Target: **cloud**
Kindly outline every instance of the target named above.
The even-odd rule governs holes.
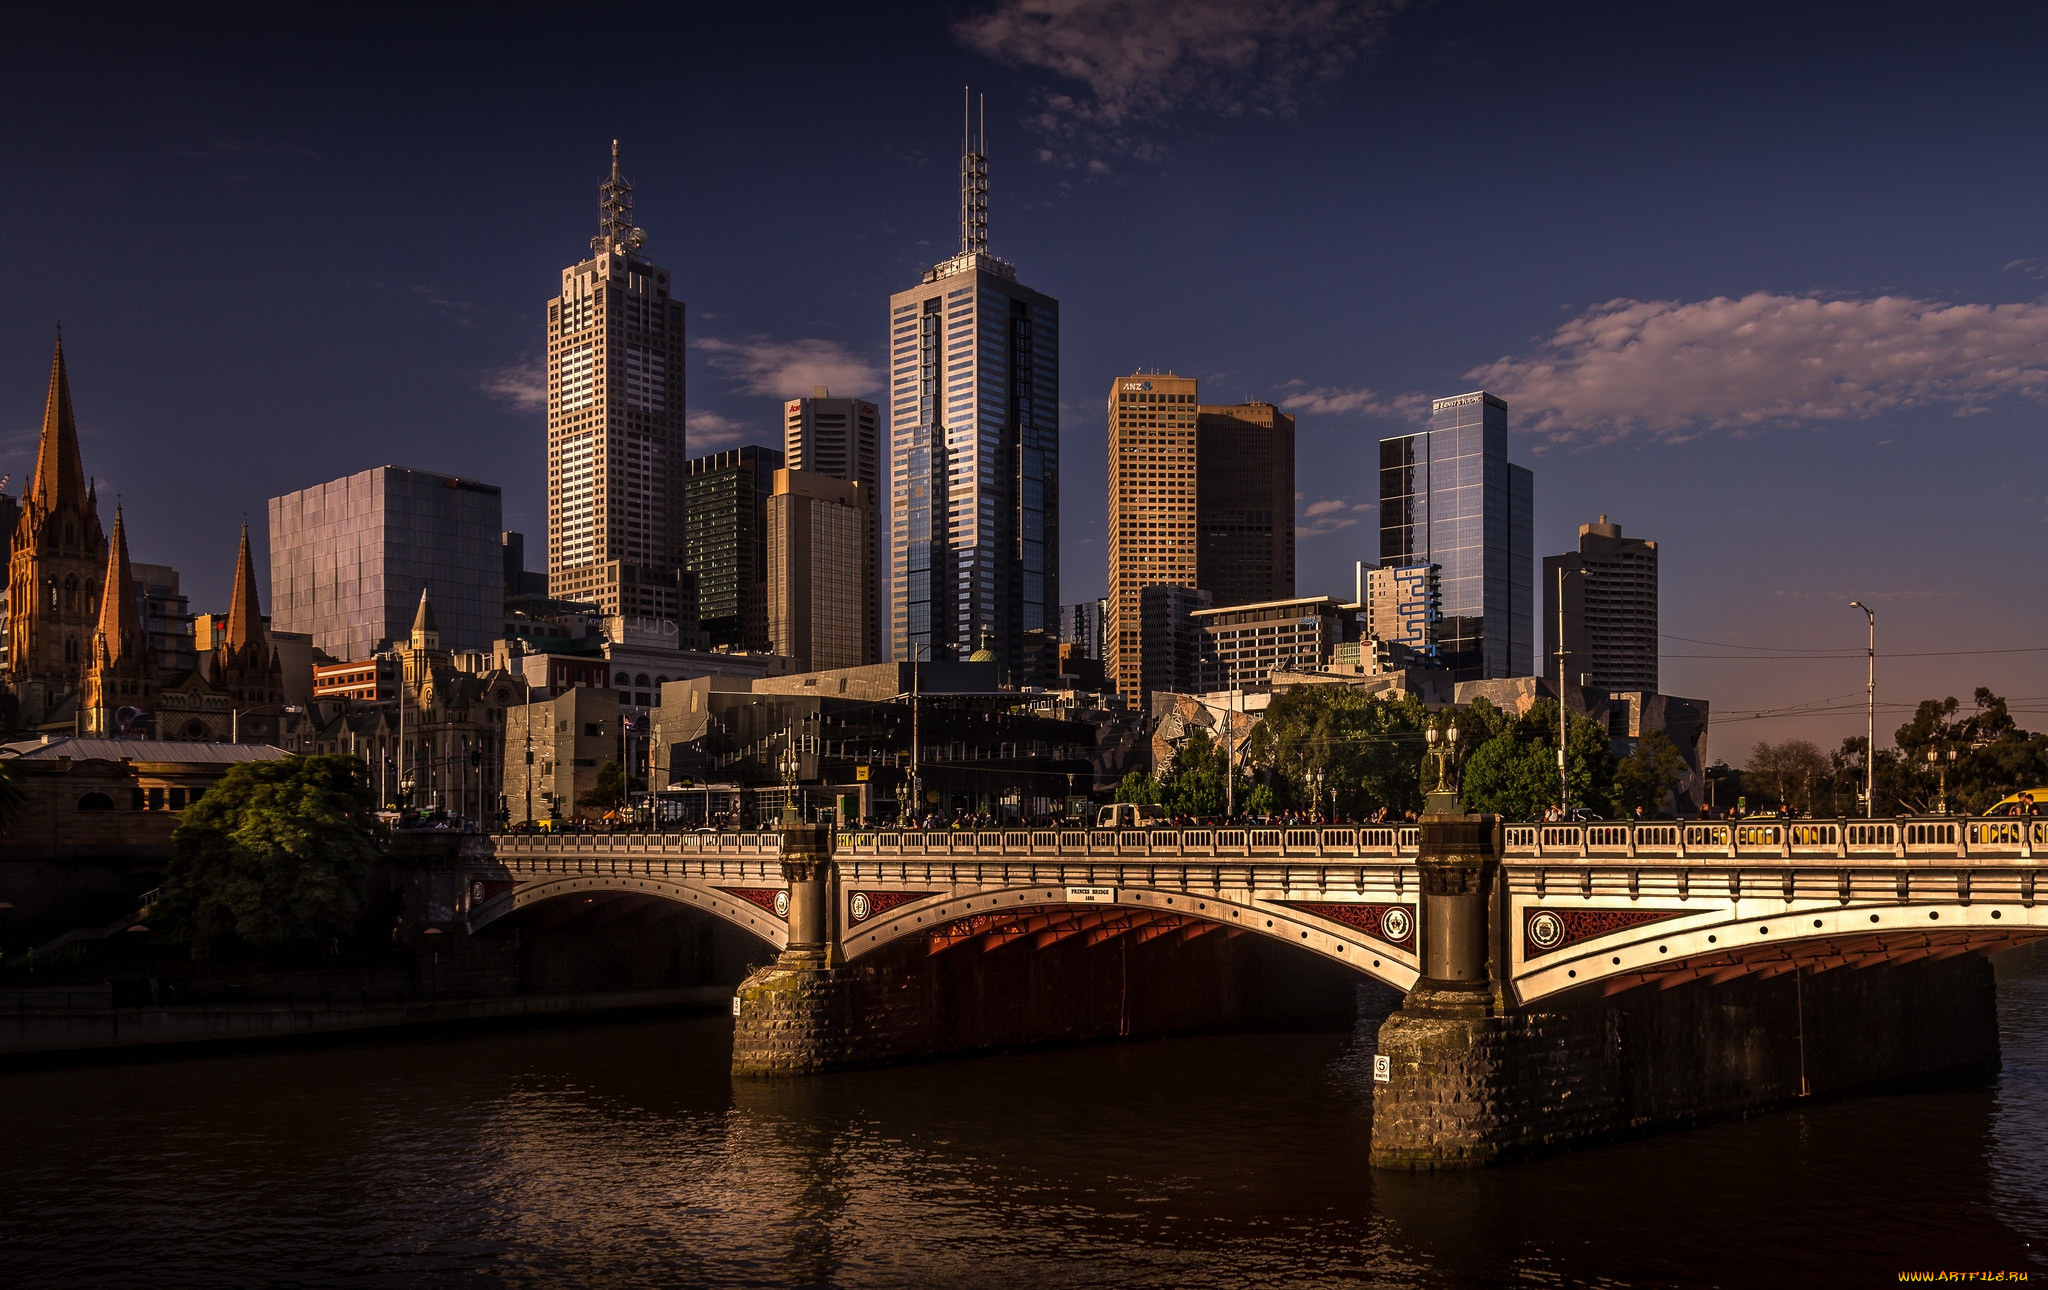
[[[1345,499],[1330,498],[1316,501],[1305,507],[1296,525],[1297,538],[1310,538],[1324,535],[1360,524],[1362,516],[1372,513],[1377,507],[1372,503],[1355,503]]]
[[[1560,441],[1618,439],[1639,431],[1677,441],[1707,430],[1859,419],[1910,407],[1948,408],[1959,414],[1979,411],[2001,396],[2048,397],[2048,302],[1996,305],[1947,303],[1894,295],[1863,299],[1757,292],[1738,299],[1723,297],[1691,302],[1618,299],[1593,308],[1560,327],[1528,356],[1505,358],[1468,372],[1468,379],[1508,398],[1516,427]]]
[[[1282,409],[1299,414],[1320,415],[1364,415],[1411,418],[1427,414],[1428,396],[1413,392],[1395,395],[1383,395],[1371,389],[1324,386],[1309,387],[1297,378],[1279,387],[1284,392],[1277,401]]]
[[[863,396],[881,388],[880,371],[873,365],[834,341],[813,338],[777,342],[761,335],[734,341],[704,337],[691,345],[707,355],[712,365],[737,384],[741,392],[783,399],[809,396],[817,385],[829,386],[837,396]]]
[[[743,423],[712,411],[699,410],[688,412],[686,420],[686,436],[689,450],[693,455],[739,445],[747,436],[747,428]]]
[[[1046,139],[1039,159],[1069,165],[1082,164],[1074,153],[1096,151],[1154,160],[1162,151],[1153,130],[1176,114],[1191,110],[1222,118],[1294,116],[1305,98],[1339,77],[1377,41],[1405,0],[999,0],[985,12],[955,24],[955,37],[979,54],[1007,66],[1045,71],[1074,86],[1073,91],[1040,89],[1031,123]],[[1089,167],[1099,173],[1105,167],[1098,158]]]
[[[486,371],[478,381],[478,388],[488,396],[518,411],[535,411],[545,407],[547,400],[546,374],[538,362],[528,361]]]

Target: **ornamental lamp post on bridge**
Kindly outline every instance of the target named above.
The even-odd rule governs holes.
[[[796,800],[801,763],[793,727],[789,732],[780,765],[786,793],[780,828],[780,865],[787,896],[778,901],[778,911],[786,917],[787,943],[777,962],[782,968],[821,969],[837,967],[842,958],[832,926],[833,853],[835,829],[831,826],[805,824]]]
[[[1867,615],[1869,628],[1867,674],[1866,780],[1863,797],[1866,818],[1874,818],[1874,701],[1875,615],[1873,610],[1859,601],[1852,601],[1850,606],[1860,609]]]
[[[1499,816],[1466,813],[1460,805],[1456,771],[1460,753],[1456,721],[1446,717],[1443,730],[1433,726],[1424,731],[1429,755],[1436,763],[1437,783],[1425,796],[1425,812],[1419,822],[1417,861],[1421,890],[1421,976],[1402,1009],[1418,1017],[1490,1016],[1503,1006],[1502,982],[1495,980],[1505,960],[1502,918],[1494,905],[1500,894],[1499,870],[1503,844]]]
[[[1953,748],[1946,750],[1946,760],[1931,746],[1926,753],[1926,758],[1930,765],[1937,770],[1939,786],[1936,813],[1942,815],[1949,814],[1946,798],[1946,770],[1957,760],[1957,752]]]

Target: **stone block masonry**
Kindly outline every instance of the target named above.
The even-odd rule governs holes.
[[[1603,999],[1594,993],[1556,998],[1528,1011],[1479,1016],[1420,987],[1380,1027],[1378,1053],[1389,1060],[1388,1081],[1375,1084],[1372,1165],[1384,1169],[1431,1170],[1481,1166],[1589,1143],[1781,1107],[1806,1096],[1830,1096],[1894,1086],[1984,1078],[1999,1067],[1993,976],[1988,961],[1974,956],[1893,966],[1631,991]]]

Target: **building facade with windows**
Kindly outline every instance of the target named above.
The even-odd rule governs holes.
[[[1507,460],[1507,404],[1496,395],[1479,391],[1434,401],[1429,429],[1380,441],[1380,565],[1436,564],[1440,602],[1436,655],[1455,681],[1534,675],[1533,475]]]
[[[768,553],[768,631],[775,652],[792,660],[793,669],[799,672],[858,666],[879,661],[873,657],[874,637],[865,590],[872,539],[873,504],[864,485],[792,469],[775,471],[774,490],[767,503]]]
[[[891,654],[896,659],[964,658],[987,640],[1006,677],[1028,684],[1046,651],[1033,642],[1057,633],[1059,524],[1059,303],[1019,282],[1016,267],[989,250],[987,161],[983,146],[963,139],[960,253],[926,271],[918,284],[889,298]]]
[[[768,548],[767,505],[776,472],[784,467],[784,455],[775,449],[751,445],[703,456],[688,462],[684,495],[687,509],[684,550],[685,571],[694,578],[700,628],[712,645],[756,651],[768,650],[767,605]]]
[[[1293,417],[1268,403],[1253,401],[1244,404],[1200,406],[1196,421],[1196,475],[1197,583],[1217,607],[1288,599],[1295,594],[1295,429]]]
[[[613,143],[611,175],[600,185],[600,233],[591,240],[591,255],[561,271],[560,294],[546,304],[547,367],[548,595],[599,605],[604,613],[676,619],[676,571],[682,567],[685,442],[685,330],[683,302],[671,297],[669,272],[641,255],[646,235],[633,221],[632,186],[620,173],[618,143]]]
[[[868,532],[877,537],[887,531],[886,504],[881,497],[882,427],[880,406],[868,400],[831,397],[828,386],[815,386],[811,397],[786,400],[784,407],[784,456],[787,469],[860,485],[871,511]],[[888,656],[886,609],[882,595],[880,542],[869,540],[862,577],[869,635],[862,662],[884,661]]]
[[[499,487],[465,478],[387,465],[268,500],[272,626],[279,632],[308,634],[314,646],[339,661],[360,661],[408,637],[421,593],[430,590],[447,648],[460,651],[488,650],[503,626],[502,500]]]
[[[1544,675],[1557,684],[1561,590],[1565,676],[1575,685],[1590,674],[1592,687],[1611,692],[1657,692],[1659,677],[1659,606],[1657,545],[1654,541],[1623,537],[1621,527],[1602,514],[1595,523],[1580,525],[1578,551],[1545,558],[1543,568]]]
[[[1188,684],[1169,684],[1162,678],[1182,676],[1174,660],[1186,651],[1185,613],[1200,601],[1154,595],[1149,611],[1145,599],[1150,588],[1177,588],[1191,592],[1198,588],[1197,483],[1198,382],[1167,372],[1140,372],[1114,379],[1107,401],[1108,473],[1108,585],[1103,624],[1105,678],[1129,704],[1141,704],[1153,689],[1186,690]],[[1147,629],[1166,635],[1148,639]]]
[[[1357,599],[1363,636],[1402,646],[1416,655],[1426,658],[1434,651],[1441,604],[1438,566],[1427,563],[1374,567],[1361,563],[1358,567]]]
[[[1346,611],[1329,596],[1315,596],[1266,603],[1201,609],[1190,615],[1200,634],[1201,672],[1197,685],[1184,688],[1203,692],[1242,691],[1268,683],[1275,672],[1314,672],[1334,661],[1345,636]]]

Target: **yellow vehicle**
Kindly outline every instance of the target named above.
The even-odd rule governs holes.
[[[2048,814],[2048,787],[2038,787],[2012,794],[1996,802],[1986,813],[1993,816],[2037,813]],[[2022,797],[2029,799],[2029,803],[2022,803]]]
[[[1162,807],[1150,804],[1119,803],[1099,807],[1095,828],[1100,829],[1120,829],[1164,827],[1167,823],[1166,813]]]

